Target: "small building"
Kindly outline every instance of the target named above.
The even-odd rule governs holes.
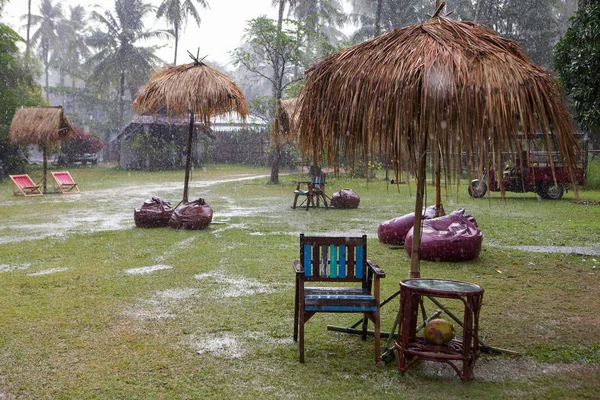
[[[161,170],[184,169],[189,128],[189,119],[173,118],[160,113],[158,116],[137,116],[108,144],[112,160],[118,161],[120,167],[124,169],[151,170]],[[270,139],[267,125],[255,122],[244,123],[240,121],[215,118],[209,127],[202,123],[196,122],[192,145],[192,166],[197,167],[204,163],[243,163],[257,165],[267,165]]]

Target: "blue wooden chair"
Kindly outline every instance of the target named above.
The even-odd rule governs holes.
[[[300,205],[306,204],[306,210],[308,210],[310,206],[316,207],[320,206],[320,202],[322,198],[325,207],[328,208],[327,199],[327,195],[325,194],[326,176],[325,174],[321,174],[317,175],[312,175],[311,181],[301,182],[297,182],[296,190],[294,192],[294,200],[292,208],[296,209],[299,196],[306,196],[306,198]],[[304,185],[306,185],[306,189],[304,189]]]
[[[304,325],[316,312],[341,313],[363,313],[362,338],[366,340],[368,320],[374,322],[375,350],[375,361],[379,361],[380,349],[380,278],[385,277],[385,273],[374,263],[367,259],[367,236],[357,237],[317,237],[300,234],[300,258],[293,262],[296,278],[294,328],[294,341],[299,341],[299,362],[304,363]],[[305,284],[319,281],[320,286],[310,288]],[[361,284],[355,286],[347,285],[348,282]]]

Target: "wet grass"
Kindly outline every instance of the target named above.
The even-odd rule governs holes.
[[[290,209],[296,175],[281,176],[281,185],[267,185],[268,178],[204,185],[199,182],[225,181],[247,175],[268,175],[268,171],[238,166],[214,166],[195,172],[191,198],[203,197],[215,209],[214,222],[206,231],[134,228],[132,210],[150,195],[157,195],[176,204],[181,195],[182,172],[130,172],[104,167],[69,169],[82,188],[81,196],[50,195],[39,198],[12,197],[9,181],[0,183],[0,398],[411,398],[595,398],[600,388],[600,274],[600,257],[520,251],[509,246],[565,246],[600,249],[600,206],[575,204],[572,191],[560,201],[540,201],[532,194],[508,194],[504,202],[497,193],[484,200],[470,200],[464,186],[443,199],[447,212],[463,206],[478,222],[485,235],[483,252],[478,260],[462,263],[421,262],[422,276],[461,280],[480,284],[486,289],[481,317],[482,339],[489,345],[522,353],[518,359],[503,355],[484,355],[475,368],[475,380],[465,385],[445,367],[421,362],[400,377],[394,364],[379,367],[372,363],[372,341],[325,330],[328,324],[348,326],[358,318],[351,315],[316,315],[306,326],[306,365],[297,363],[297,346],[292,341],[294,287],[291,260],[298,256],[298,234],[369,234],[369,256],[388,273],[382,284],[382,295],[391,295],[407,275],[409,260],[403,249],[393,249],[377,241],[377,225],[382,221],[413,211],[415,188],[331,177],[328,194],[349,186],[362,197],[357,210]],[[397,308],[397,300],[382,309],[383,330],[390,330]],[[581,191],[580,199],[600,201],[600,191]],[[432,203],[434,191],[430,185],[428,204]],[[131,274],[144,267],[149,273]]]

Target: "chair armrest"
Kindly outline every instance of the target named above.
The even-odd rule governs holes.
[[[385,278],[386,274],[385,273],[382,269],[380,269],[378,265],[370,260],[367,260],[367,266],[372,270],[374,275],[378,278]]]
[[[296,190],[300,190],[300,186],[303,185],[309,185],[310,187],[311,182],[309,181],[297,181],[296,184],[297,184],[296,186]]]
[[[296,274],[304,274],[304,268],[299,259],[297,259],[292,262]]]

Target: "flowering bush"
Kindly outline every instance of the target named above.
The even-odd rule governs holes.
[[[100,152],[104,146],[103,142],[92,134],[86,132],[81,128],[74,128],[75,134],[74,136],[70,136],[61,142],[61,154],[59,158],[62,158],[68,162],[73,162],[86,153],[93,154]]]

